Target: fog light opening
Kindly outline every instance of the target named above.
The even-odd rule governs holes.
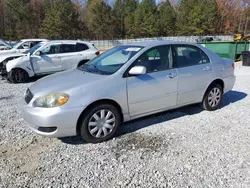
[[[39,131],[48,133],[53,132],[57,130],[57,127],[39,127],[38,129]]]

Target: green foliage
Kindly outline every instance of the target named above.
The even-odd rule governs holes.
[[[176,31],[176,13],[173,6],[171,5],[169,1],[165,1],[167,2],[161,2],[158,7],[159,7],[159,11],[158,24],[159,33],[162,37],[163,36],[175,35]]]
[[[65,39],[76,38],[77,36],[77,30],[78,24],[79,24],[77,19],[78,17],[77,12],[70,0],[54,0],[53,3],[47,11],[46,10],[45,18],[42,25],[40,30],[41,32],[41,36],[46,38],[55,39]]]
[[[147,37],[156,36],[158,35],[157,20],[157,7],[154,0],[142,0],[142,1],[137,8],[135,12],[134,18],[135,30],[135,36],[137,37],[141,36],[142,37]]]
[[[216,30],[216,22],[219,17],[218,12],[218,8],[216,2],[216,0],[182,0],[178,9],[177,26],[178,30],[178,34],[185,35],[202,35],[211,34],[215,32]]]
[[[239,28],[243,28],[247,25],[247,17],[249,17],[249,7],[241,7],[242,12],[237,13],[239,22],[242,25],[239,27],[235,20],[228,22],[228,18],[224,16],[230,14],[230,10],[223,6],[228,4],[230,0],[181,0],[177,1],[171,0],[164,0],[157,4],[155,0],[115,0],[114,4],[112,7],[103,0],[0,0],[0,36],[10,40],[17,40],[23,38],[29,38],[44,37],[50,39],[107,39],[164,36],[177,35],[211,35],[226,31],[223,27],[227,27],[234,32]],[[235,4],[235,1],[231,0],[230,1]],[[231,22],[234,23],[232,28]]]
[[[134,13],[137,7],[138,3],[138,1],[134,0],[116,0],[113,9],[113,13],[115,29],[116,37],[120,38],[125,36],[129,38],[132,37],[135,30],[134,27]]]
[[[89,10],[88,17],[89,22],[88,23],[89,28],[91,33],[94,34],[95,38],[100,39],[105,39],[112,38],[112,36],[114,36],[115,27],[114,29],[114,18],[112,15],[111,7],[104,2],[97,2],[97,3],[93,5],[93,7]]]

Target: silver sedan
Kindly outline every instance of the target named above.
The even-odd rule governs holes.
[[[190,43],[162,41],[160,42],[146,42],[117,46],[95,58],[77,69],[63,72],[40,79],[26,90],[22,111],[23,117],[30,125],[29,127],[35,132],[42,135],[52,137],[64,137],[68,136],[81,135],[85,141],[95,143],[104,141],[113,137],[121,123],[144,116],[191,104],[200,103],[202,107],[206,110],[212,111],[218,109],[222,100],[222,95],[232,89],[235,83],[234,68],[234,64],[232,60],[221,58],[204,47]]]

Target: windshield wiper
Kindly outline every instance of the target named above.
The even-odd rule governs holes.
[[[93,66],[96,71],[97,72],[103,75],[106,74],[105,72],[100,70],[101,69],[98,69],[96,65],[92,64],[88,64],[91,65],[92,66],[92,68]]]
[[[84,70],[88,72],[96,72],[103,75],[106,75],[108,73],[104,73],[106,72],[99,70],[101,69],[98,69],[96,65],[90,64],[85,64],[77,68],[78,69],[83,71]],[[94,71],[93,71],[88,68],[90,66],[92,66],[94,69]]]
[[[92,72],[87,68],[87,64],[84,64],[76,68],[79,70],[83,71]]]

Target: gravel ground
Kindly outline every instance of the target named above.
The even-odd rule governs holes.
[[[99,144],[87,144],[77,137],[58,139],[41,137],[28,130],[20,114],[18,105],[26,88],[30,84],[21,84],[15,85],[0,81],[0,187],[91,187],[95,188],[128,187],[209,187],[250,187],[250,97],[250,68],[244,67],[238,64],[236,69],[237,80],[234,89],[225,95],[222,108],[214,112],[203,111],[196,105],[183,108],[172,111],[151,116],[122,125],[115,139]]]

